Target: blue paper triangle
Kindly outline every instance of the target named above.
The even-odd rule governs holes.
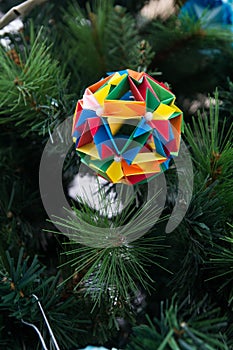
[[[136,100],[135,99],[131,91],[131,90],[127,92],[119,99],[121,100],[132,101]]]
[[[72,135],[74,137],[77,139],[79,139],[81,135],[81,132],[79,130],[75,130]]]
[[[122,155],[125,161],[130,165],[136,156],[139,152],[141,148],[140,146],[133,148],[123,153],[123,155]]]
[[[107,121],[106,118],[101,118],[103,123],[103,127],[105,128],[105,132],[107,133],[108,137],[108,139],[110,139],[115,149],[117,154],[119,154],[119,150],[114,140],[111,130]]]
[[[160,164],[161,169],[164,171],[168,170],[169,168],[169,164],[171,160],[172,159],[167,159],[166,161]]]
[[[166,152],[165,154],[163,143],[162,143],[160,138],[159,135],[155,129],[153,131],[153,137],[156,148],[156,152],[158,153],[162,156],[167,157]]]
[[[138,124],[133,136],[134,138],[139,136],[143,134],[152,130],[151,126],[148,124],[144,118],[142,118]]]
[[[123,70],[119,71],[107,72],[107,75],[111,75],[117,73],[121,74],[119,75],[127,74],[128,76],[128,71],[126,70]]]
[[[83,124],[87,119],[91,119],[92,118],[97,117],[96,112],[92,110],[88,109],[83,109],[80,115],[77,123],[76,126],[77,127]]]

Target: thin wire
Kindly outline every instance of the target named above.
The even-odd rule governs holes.
[[[40,309],[43,316],[48,329],[51,337],[55,346],[56,350],[60,350],[59,346],[58,345],[52,330],[50,326],[46,316],[39,300],[37,296],[33,294],[32,295],[36,300],[38,304]]]
[[[48,348],[47,348],[44,340],[38,328],[33,324],[27,322],[22,319],[21,318],[21,322],[25,324],[34,328],[38,335],[42,344],[44,350],[48,350]]]

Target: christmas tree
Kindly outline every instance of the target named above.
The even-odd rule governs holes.
[[[59,349],[75,350],[96,347],[136,350],[233,349],[233,248],[232,203],[233,199],[232,138],[233,43],[231,13],[233,6],[229,0],[226,11],[224,1],[198,1],[176,2],[159,12],[161,1],[79,1],[3,1],[0,7],[0,134],[0,348],[12,350]],[[94,95],[100,104],[104,97],[108,111],[106,119],[102,109],[91,110]],[[145,160],[151,159],[148,150],[156,153],[156,164]],[[102,130],[100,148],[96,135],[97,130]],[[119,150],[123,141],[122,154],[114,154],[112,146]],[[122,108],[120,122],[115,112],[116,108]],[[194,16],[193,7],[198,6],[200,16]],[[117,134],[121,134],[121,141],[114,143]],[[125,117],[130,117],[130,123],[124,124]],[[145,17],[147,8],[153,15]]]

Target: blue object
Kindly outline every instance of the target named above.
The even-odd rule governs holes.
[[[233,0],[188,0],[181,8],[179,17],[181,18],[184,16],[188,15],[195,20],[202,20],[203,28],[208,27],[225,26],[229,26],[228,30],[229,29],[233,30],[232,26],[233,22]]]

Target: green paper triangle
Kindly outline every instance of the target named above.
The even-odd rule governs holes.
[[[130,90],[130,88],[128,80],[128,76],[126,76],[126,77],[122,79],[120,83],[113,89],[111,91],[106,98],[106,100],[116,100],[121,98],[126,92]]]
[[[151,86],[158,96],[161,102],[168,105],[173,101],[175,96],[169,91],[164,88],[160,85],[155,82],[149,78],[147,76],[147,79],[149,82]]]
[[[136,86],[139,86],[141,83],[142,82],[135,79],[136,78],[131,77],[131,79]]]
[[[125,152],[126,150],[128,151],[136,147],[140,147],[142,148],[149,137],[149,136],[151,133],[152,132],[147,132],[135,138],[132,138],[132,134],[131,137],[127,142],[121,151],[121,154]]]
[[[89,166],[90,156],[85,153],[78,151],[77,152],[81,159],[82,163],[87,164],[85,165]]]
[[[111,182],[110,178],[108,177],[106,173],[101,171],[102,170],[98,170],[97,174],[98,172],[98,175],[100,175],[105,179],[110,182]],[[94,172],[95,171],[97,170],[93,168]]]
[[[168,118],[170,119],[174,118],[182,114],[181,112],[175,112]]]
[[[113,161],[113,159],[112,159],[108,161],[106,161],[106,159],[104,160],[92,160],[91,163],[92,164],[97,167],[100,171],[105,172],[106,172],[109,167]]]
[[[134,137],[134,141],[141,145],[142,147],[148,139],[150,134],[152,133],[150,132],[146,132],[148,133],[145,133],[135,138]]]
[[[151,89],[147,89],[146,94],[146,105],[147,111],[154,112],[155,108],[156,110],[160,104],[160,100],[159,102],[158,100],[150,90]]]

